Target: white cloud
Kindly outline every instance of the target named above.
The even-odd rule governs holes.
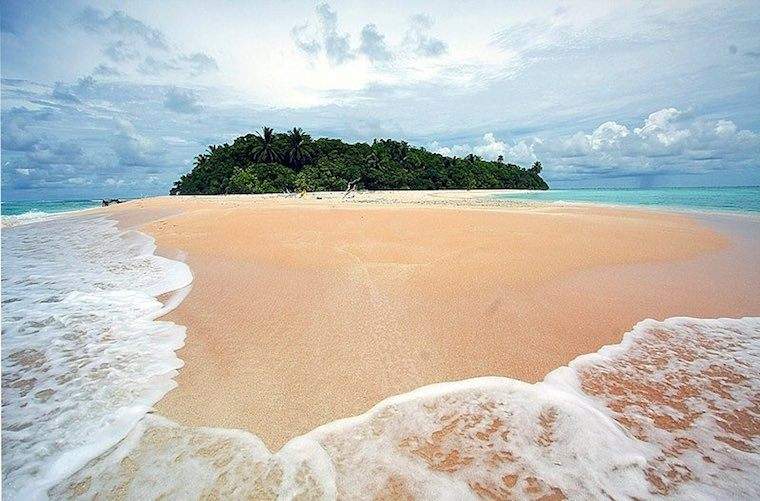
[[[117,119],[116,124],[118,128],[118,132],[112,137],[112,147],[118,158],[121,165],[126,166],[143,166],[160,165],[166,152],[159,145],[156,140],[150,138],[138,132],[134,125],[128,121],[123,119]]]
[[[640,137],[646,139],[654,139],[665,146],[669,146],[684,140],[690,136],[691,132],[687,129],[679,128],[679,122],[684,113],[674,108],[666,108],[653,113],[648,116],[641,128],[634,129],[634,132]]]
[[[199,113],[202,109],[197,96],[192,90],[182,89],[171,87],[166,93],[164,101],[164,106],[168,109],[177,113],[190,114]]]
[[[731,137],[736,133],[737,129],[736,125],[730,120],[726,120],[720,119],[716,124],[714,129],[716,134],[721,137]]]
[[[336,64],[341,64],[355,57],[350,45],[350,38],[348,34],[339,31],[337,13],[326,3],[321,3],[316,6],[317,22],[317,29],[311,30],[308,23],[295,26],[290,32],[297,47],[310,56],[316,56],[321,53],[325,55],[330,62]]]
[[[665,108],[648,115],[640,126],[632,129],[616,121],[605,122],[589,133],[579,133],[549,138],[532,137],[513,143],[497,138],[494,133],[487,133],[474,143],[443,146],[436,141],[428,145],[429,149],[442,154],[461,156],[473,153],[491,161],[501,155],[505,161],[525,165],[537,160],[543,161],[547,177],[595,176],[601,174],[611,176],[667,172],[696,173],[725,168],[727,163],[739,167],[752,167],[760,156],[760,134],[749,130],[740,130],[732,121],[724,119],[714,120],[694,118],[675,108]]]
[[[409,46],[412,52],[424,57],[436,57],[444,54],[447,50],[447,44],[443,41],[434,37],[430,34],[434,23],[431,17],[424,14],[418,14],[411,17],[409,21],[409,28],[405,37],[405,44]]]
[[[505,162],[520,163],[532,163],[538,159],[535,152],[536,146],[542,144],[541,139],[534,139],[528,142],[524,141],[520,141],[511,145],[504,141],[496,138],[494,133],[490,132],[485,134],[475,144],[462,144],[447,146],[442,146],[436,141],[428,144],[427,148],[431,151],[444,155],[462,157],[470,154],[474,154],[486,160],[496,160],[499,156],[503,157]]]

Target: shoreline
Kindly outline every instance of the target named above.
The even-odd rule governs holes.
[[[527,333],[517,333],[515,328],[511,329],[512,343],[513,349],[506,351],[508,362],[496,363],[493,354],[484,357],[492,362],[477,360],[476,354],[478,350],[473,351],[472,346],[461,346],[449,355],[446,354],[447,349],[436,352],[433,348],[441,344],[446,345],[445,339],[442,343],[441,336],[446,337],[444,334],[432,332],[431,329],[422,327],[418,319],[415,323],[416,327],[411,330],[418,333],[412,337],[420,337],[429,341],[420,343],[420,339],[413,340],[406,343],[396,344],[400,341],[392,341],[399,338],[398,332],[390,337],[393,348],[389,348],[392,353],[407,353],[401,359],[408,360],[413,359],[416,363],[404,362],[400,366],[392,359],[385,360],[381,365],[388,365],[395,368],[396,373],[405,373],[412,374],[411,380],[407,385],[395,383],[389,387],[386,383],[382,392],[375,392],[357,402],[350,402],[337,405],[335,401],[330,405],[327,414],[323,406],[321,411],[315,413],[311,404],[297,404],[299,397],[302,401],[305,393],[315,392],[320,395],[320,390],[328,381],[342,373],[341,367],[337,367],[338,370],[332,369],[328,372],[333,376],[323,374],[318,376],[318,383],[311,383],[307,382],[312,375],[298,369],[294,371],[299,374],[294,378],[290,378],[292,382],[296,384],[295,390],[288,390],[286,386],[270,386],[266,389],[257,390],[250,385],[256,386],[263,378],[266,372],[262,373],[248,367],[238,365],[241,362],[234,359],[242,359],[251,364],[256,364],[256,357],[245,347],[246,343],[245,339],[250,338],[248,342],[263,343],[267,346],[266,350],[280,351],[278,356],[262,357],[267,365],[271,367],[268,378],[275,379],[278,373],[288,372],[288,367],[301,357],[306,355],[291,352],[286,348],[269,343],[264,339],[260,339],[256,336],[250,339],[251,333],[247,331],[241,339],[238,334],[231,337],[229,332],[224,333],[214,326],[215,322],[207,318],[201,317],[210,315],[220,322],[222,317],[217,316],[221,314],[233,324],[233,328],[241,323],[240,315],[229,318],[229,311],[220,313],[208,312],[204,314],[193,314],[188,312],[201,310],[209,305],[203,302],[192,301],[194,296],[198,294],[197,288],[202,288],[205,280],[203,271],[196,275],[196,267],[200,264],[195,259],[193,250],[183,247],[182,243],[192,243],[186,239],[181,242],[177,237],[183,232],[179,230],[171,239],[163,238],[172,231],[166,231],[181,220],[184,225],[189,219],[181,214],[183,209],[178,211],[176,207],[172,208],[162,203],[166,199],[159,199],[158,206],[164,205],[163,210],[164,214],[174,213],[174,216],[167,217],[161,222],[150,224],[143,228],[155,237],[159,246],[159,252],[168,257],[172,257],[172,248],[188,251],[188,262],[196,278],[193,289],[190,294],[174,313],[167,318],[188,327],[188,335],[186,347],[178,352],[178,356],[185,361],[185,366],[181,371],[177,380],[179,388],[169,393],[156,407],[160,412],[168,417],[181,423],[197,426],[208,426],[245,429],[264,439],[272,450],[276,450],[291,438],[302,435],[317,426],[338,419],[361,414],[378,402],[392,395],[402,394],[419,387],[444,381],[469,379],[473,377],[490,376],[492,375],[517,379],[525,381],[529,383],[539,381],[550,371],[567,363],[574,358],[585,353],[593,353],[602,345],[614,344],[620,341],[620,336],[648,315],[631,316],[630,311],[624,318],[631,319],[626,326],[621,319],[611,322],[608,317],[603,323],[606,325],[593,328],[594,332],[587,333],[586,339],[577,338],[577,333],[573,335],[558,336],[558,342],[572,345],[571,353],[566,352],[567,348],[559,348],[551,343],[541,342],[536,339],[553,332],[552,336],[556,336],[556,333],[562,331],[562,326],[583,323],[583,315],[577,313],[573,315],[574,319],[569,322],[565,319],[563,320],[556,310],[567,310],[572,308],[562,307],[558,304],[553,315],[537,315],[533,313],[527,315],[534,322],[539,322],[540,317],[545,323],[541,329],[533,329]],[[315,211],[327,211],[332,212],[336,209],[341,209],[340,213],[334,213],[343,216],[358,211],[365,211],[365,215],[374,214],[382,214],[387,211],[400,210],[399,204],[391,205],[376,200],[368,204],[345,203],[335,207],[332,200],[318,200],[314,199],[305,201],[301,199],[287,199],[283,197],[275,202],[262,200],[263,197],[257,200],[250,200],[257,197],[239,197],[199,197],[194,200],[181,200],[175,205],[186,205],[195,206],[196,218],[201,214],[205,217],[219,210],[228,218],[230,209],[238,208],[260,210],[288,210],[288,206],[295,204],[304,208],[290,209],[297,211],[301,210],[310,211],[310,215],[316,215]],[[549,206],[532,207],[528,208],[523,206],[508,208],[503,207],[489,208],[485,210],[480,206],[473,207],[468,205],[466,208],[474,210],[455,210],[465,208],[460,206],[452,206],[453,211],[445,211],[446,213],[461,214],[511,214],[513,218],[522,216],[533,217],[582,219],[587,209],[570,208],[566,207],[561,209],[548,203]],[[574,277],[568,280],[555,277],[548,280],[547,284],[560,284],[564,294],[577,293],[578,288],[585,290],[590,288],[589,282],[598,281],[600,276],[609,276],[610,270],[603,270],[598,272],[596,277],[592,272],[590,277]],[[523,295],[522,299],[526,304],[535,301],[542,301],[537,298],[548,293],[553,301],[562,301],[557,296],[557,291],[553,292],[546,287],[535,286],[540,282],[518,284],[519,280],[511,282],[510,286]],[[349,345],[349,352],[345,352],[346,346],[332,346],[331,349],[343,350],[344,354],[340,356],[335,356],[328,353],[322,353],[326,360],[340,360],[342,364],[351,358],[350,351],[358,349],[365,357],[369,356],[369,352],[354,340],[345,337],[354,327],[348,328],[344,325],[335,334],[342,339],[341,343]],[[372,393],[372,387],[378,386],[377,379],[367,378],[366,373],[371,371],[361,371],[365,374],[356,373],[346,369],[345,374],[348,378],[356,381],[358,385],[363,386],[362,390],[358,390],[353,386],[338,385],[340,389],[339,393],[332,392],[332,398],[341,395],[351,394],[354,390],[360,393],[368,388]],[[601,208],[602,214],[596,214],[603,220],[608,219],[612,216],[617,217],[623,216],[635,222],[637,219],[664,218],[661,222],[670,219],[672,215],[664,215],[650,214],[650,208],[644,208],[645,212],[641,214],[637,211],[632,212],[626,210]],[[302,331],[295,327],[288,327],[287,321],[283,326],[266,319],[265,324],[280,330],[279,336],[286,335],[288,342],[303,345],[305,341],[299,338],[298,332],[312,331],[316,325],[312,319],[305,324],[300,319]],[[267,410],[263,412],[252,411],[260,416],[255,421],[235,421],[243,416],[251,416],[251,409],[261,405],[262,401],[266,400],[267,395],[275,395],[274,401],[270,398],[271,403],[267,405]],[[218,303],[230,299],[227,293],[217,287],[212,295],[204,301],[212,304],[217,303],[212,309],[219,310]],[[673,311],[674,315],[669,316],[682,316],[696,312],[719,311],[713,307],[712,311],[704,302],[698,302],[688,311]],[[519,355],[520,350],[515,351],[514,345],[521,346],[529,352],[543,352],[545,360],[537,361],[534,356],[528,356],[529,361],[526,366],[526,362],[520,363],[520,359],[525,358],[525,354]],[[222,374],[221,381],[225,382],[216,386],[216,391],[213,387],[209,387],[202,381],[220,381],[220,367],[231,366],[231,374]],[[416,205],[404,206],[403,210],[410,211],[438,211],[440,206],[431,207]],[[378,333],[365,333],[363,338],[365,343],[372,339],[387,341],[381,337],[377,339]],[[227,310],[246,308],[245,304],[232,300],[233,304],[228,306]],[[284,417],[287,413],[278,412],[278,408],[287,408],[292,406],[290,419]],[[324,351],[324,347],[306,342],[305,346],[310,346],[312,350]],[[382,375],[377,375],[381,379],[387,379],[394,380],[394,374],[386,372]],[[151,211],[156,211],[155,202],[142,201]],[[738,317],[754,313],[750,311],[740,312],[738,307],[733,310]],[[332,285],[326,289],[324,280],[312,284],[319,284],[324,292],[331,289]],[[314,303],[308,303],[312,306],[295,306],[300,310],[308,310],[313,309]],[[449,306],[453,305],[466,312],[466,308],[462,309],[465,305],[450,301]],[[215,266],[214,273],[226,273],[218,263]],[[222,388],[231,389],[233,394],[223,395],[218,395],[219,391],[225,392]],[[532,323],[524,318],[517,322],[524,327]],[[302,294],[290,288],[289,293],[291,298]],[[206,413],[199,412],[193,407],[197,407],[214,410]],[[447,365],[454,366],[444,370],[441,364],[441,360],[447,360]],[[458,332],[456,325],[451,325],[446,329],[450,332]],[[202,395],[216,395],[209,401],[203,401]],[[498,349],[496,344],[489,349],[494,352],[504,348],[503,343]],[[229,352],[231,342],[232,346],[241,345],[240,349]],[[322,341],[329,344],[329,340],[322,335],[317,335]],[[469,332],[467,336],[471,337],[473,332],[472,327],[463,330]],[[395,310],[391,308],[385,312],[392,317]],[[312,419],[302,420],[303,414],[309,414]],[[468,358],[468,353],[471,353],[469,362],[461,362],[462,358]],[[276,433],[272,434],[272,428],[280,427],[282,429]],[[386,287],[387,293],[389,284],[387,280],[380,287]],[[188,377],[187,372],[196,372],[196,376]],[[239,406],[234,404],[230,409],[230,401],[239,402]],[[274,208],[270,205],[279,203],[283,206]],[[382,271],[382,266],[374,268],[375,272]],[[664,259],[663,266],[667,268],[668,259]],[[513,312],[519,313],[520,309],[511,308]],[[205,334],[209,329],[216,332],[211,334]],[[485,330],[480,336],[488,338]],[[257,295],[257,299],[264,299],[264,295]],[[242,254],[235,259],[245,259]],[[452,359],[452,354],[456,352],[458,356]],[[196,226],[193,231],[197,231],[202,227]],[[296,397],[295,403],[290,401],[292,397]],[[230,420],[230,415],[239,417]],[[627,295],[631,295],[631,291],[624,291]],[[380,353],[372,352],[376,358]],[[201,365],[212,366],[204,369]],[[615,328],[620,325],[624,325],[624,328]],[[713,249],[717,254],[722,251]],[[589,338],[595,339],[589,344]],[[504,370],[510,366],[513,370]],[[122,207],[126,212],[129,207]],[[244,326],[248,320],[243,319]],[[586,314],[590,306],[586,306]],[[278,361],[278,357],[286,357]],[[321,394],[325,399],[324,390]],[[199,401],[196,406],[193,401]],[[264,420],[264,415],[270,416]],[[277,273],[269,276],[276,277]],[[521,369],[515,369],[520,366],[524,367]],[[456,202],[462,204],[461,199]],[[284,342],[280,336],[280,343]],[[240,386],[247,386],[247,388],[240,388]],[[295,420],[292,414],[296,413]],[[614,314],[610,312],[607,317]],[[641,304],[636,307],[641,309]],[[278,228],[274,228],[275,234]],[[226,286],[234,282],[228,282]],[[308,301],[314,301],[313,297]],[[297,314],[294,320],[298,320]],[[561,355],[564,349],[565,355]],[[710,316],[705,314],[701,317]],[[199,269],[204,268],[202,264]],[[407,303],[406,309],[410,307]],[[391,293],[393,298],[395,293]],[[324,309],[324,304],[320,303]],[[272,304],[268,308],[273,308]],[[660,315],[660,319],[665,318]],[[543,331],[543,335],[538,333]],[[251,393],[256,394],[251,397]],[[281,197],[272,197],[276,199]],[[196,233],[193,238],[197,237]],[[249,199],[251,203],[247,203]],[[348,290],[352,290],[349,286]]]
[[[760,220],[760,212],[750,211],[738,211],[680,206],[610,203],[565,200],[553,201],[522,199],[496,198],[500,195],[523,193],[541,193],[545,190],[512,189],[506,190],[455,190],[393,190],[365,191],[356,192],[361,198],[342,200],[343,192],[309,192],[302,200],[318,200],[338,202],[348,205],[379,206],[390,207],[402,205],[417,206],[434,206],[442,208],[467,209],[504,209],[579,208],[595,208],[629,210],[639,210],[651,212],[691,216],[726,216]],[[269,193],[254,195],[238,194],[216,195],[182,195],[178,196],[158,195],[127,199],[119,205],[127,205],[146,201],[166,199],[194,199],[198,200],[229,199],[248,201],[281,200],[285,199],[298,200],[298,194]],[[2,223],[0,227],[9,228],[19,225],[35,223],[55,218],[91,214],[107,214],[108,207],[96,206],[57,212],[31,211],[19,214],[3,214],[4,219],[40,213],[45,216],[41,219],[9,225]],[[447,203],[457,200],[469,202],[458,205]],[[390,201],[372,200],[377,196],[381,198],[390,197]],[[392,198],[393,195],[401,195],[406,201]],[[369,195],[370,199],[362,200],[360,195]],[[419,197],[431,197],[427,200],[413,200]],[[481,203],[471,203],[477,199]]]

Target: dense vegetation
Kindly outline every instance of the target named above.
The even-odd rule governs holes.
[[[209,147],[207,152],[196,156],[193,170],[175,182],[170,194],[271,193],[289,191],[328,191],[345,190],[350,182],[360,189],[376,190],[381,189],[499,189],[503,188],[548,189],[547,185],[540,176],[541,164],[537,161],[529,170],[504,162],[501,157],[496,161],[486,161],[472,154],[464,158],[448,157],[410,146],[405,141],[375,140],[372,145],[364,143],[347,144],[340,140],[324,138],[313,140],[298,127],[285,134],[274,133],[271,128],[265,127],[261,133],[238,137],[233,143]]]

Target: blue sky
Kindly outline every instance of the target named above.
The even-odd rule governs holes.
[[[526,165],[540,159],[552,187],[760,184],[760,11],[756,2],[445,2],[398,1],[377,8],[374,2],[246,2],[224,1],[50,2],[5,0],[0,4],[2,84],[2,195],[4,199],[130,196],[166,193],[174,180],[192,166],[192,158],[207,147],[269,124],[279,130],[299,125],[315,136],[330,136],[355,141],[389,136],[450,155],[478,154]]]

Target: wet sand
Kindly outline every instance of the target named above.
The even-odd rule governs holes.
[[[186,364],[177,378],[178,386],[157,405],[160,413],[182,424],[246,429],[259,436],[274,451],[289,439],[324,423],[363,412],[382,399],[431,383],[495,374],[533,382],[577,356],[620,341],[621,335],[643,318],[743,316],[760,312],[756,291],[760,278],[760,258],[743,243],[710,224],[687,216],[636,210],[485,203],[471,193],[447,193],[444,197],[436,194],[371,194],[349,201],[327,196],[304,199],[280,197],[193,197],[148,199],[113,208],[123,224],[136,225],[156,237],[161,252],[173,258],[182,250],[195,278],[190,294],[167,318],[188,327],[186,346],[178,352]]]

